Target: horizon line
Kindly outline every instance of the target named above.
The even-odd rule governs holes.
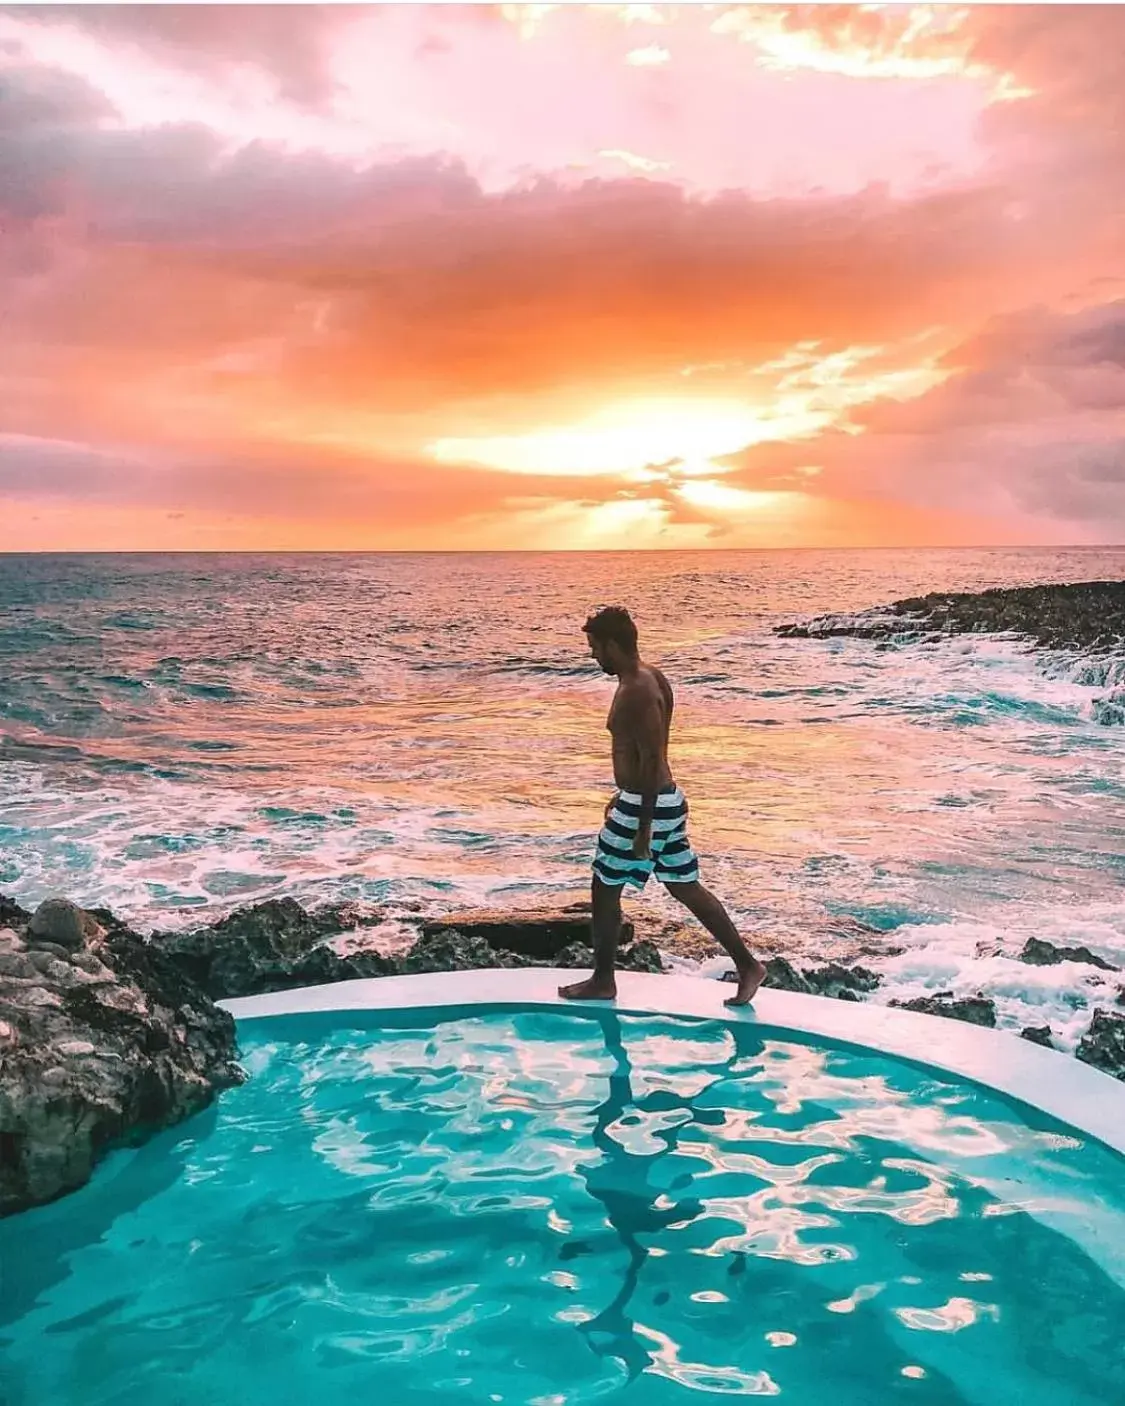
[[[252,548],[247,547],[142,549],[136,548],[0,549],[0,557],[171,556],[492,556],[672,555],[776,553],[791,552],[863,552],[1038,551],[1047,552],[1080,551],[1092,552],[1125,550],[1125,542],[1102,544],[972,544],[920,545],[909,543],[849,546],[709,547],[576,548]]]

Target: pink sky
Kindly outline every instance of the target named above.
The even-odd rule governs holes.
[[[1125,16],[1121,7],[437,6],[63,6],[0,6],[0,495],[8,549],[689,547],[1120,542],[1125,540]]]

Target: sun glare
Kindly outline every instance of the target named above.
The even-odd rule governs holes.
[[[559,476],[628,474],[679,459],[691,464],[736,453],[747,446],[774,437],[768,422],[754,409],[734,401],[665,401],[623,403],[575,425],[551,427],[520,435],[474,438],[444,438],[427,446],[427,452],[440,462],[475,464],[514,473]]]

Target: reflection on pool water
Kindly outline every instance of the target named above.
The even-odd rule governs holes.
[[[994,1095],[884,1057],[765,1036],[751,1026],[606,1011],[434,1015],[291,1017],[243,1025],[244,1060],[254,1077],[202,1117],[108,1160],[83,1192],[0,1225],[3,1302],[0,1324],[5,1406],[287,1406],[383,1403],[687,1403],[707,1395],[779,1396],[800,1406],[877,1406],[886,1403],[1083,1406],[1125,1401],[1125,1178],[1119,1156]]]

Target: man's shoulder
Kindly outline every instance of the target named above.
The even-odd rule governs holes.
[[[638,673],[636,678],[619,686],[619,695],[622,703],[627,707],[635,709],[649,706],[654,703],[660,705],[671,691],[667,679],[660,670],[650,666],[644,666]]]

